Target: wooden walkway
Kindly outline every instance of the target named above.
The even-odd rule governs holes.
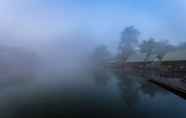
[[[186,82],[185,82],[180,79],[172,79],[168,78],[170,79],[164,78],[157,78],[159,79],[155,78],[151,78],[150,80],[149,78],[149,81],[166,89],[183,98],[186,99]]]

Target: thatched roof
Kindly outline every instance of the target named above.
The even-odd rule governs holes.
[[[150,55],[147,59],[146,54],[142,53],[137,53],[139,54],[135,54],[130,56],[129,57],[126,61],[128,63],[141,62],[149,62],[158,61],[157,56],[158,55]]]
[[[127,60],[125,61],[128,62],[144,62],[146,56],[144,55],[146,54],[134,54],[130,56],[129,56]]]
[[[163,61],[186,61],[186,50],[178,50],[176,51],[170,52],[165,55],[162,60]]]
[[[150,55],[146,60],[148,62],[152,62],[159,61],[159,58],[158,60],[157,55],[153,54],[154,55]]]

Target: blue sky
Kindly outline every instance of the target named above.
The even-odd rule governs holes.
[[[181,42],[186,40],[185,38],[186,34],[186,25],[185,19],[186,21],[185,2],[178,0],[96,0],[92,1],[88,0],[76,0],[76,2],[67,0],[62,3],[64,8],[64,13],[65,13],[64,17],[66,25],[66,29],[74,27],[85,27],[86,30],[87,26],[100,35],[105,35],[101,37],[108,39],[109,36],[111,41],[111,38],[116,39],[119,34],[123,28],[129,25],[133,25],[140,30],[142,34],[141,38],[146,39],[149,37],[154,37],[160,40],[169,40],[173,43]]]
[[[153,37],[159,40],[169,40],[174,43],[185,41],[186,33],[186,2],[183,0],[0,0],[1,4],[0,6],[7,6],[2,8],[0,13],[2,20],[1,19],[2,24],[9,24],[2,27],[13,27],[17,29],[16,31],[25,32],[24,35],[46,35],[61,34],[65,35],[76,31],[88,33],[98,38],[96,40],[110,44],[116,43],[119,39],[120,32],[127,26],[133,25],[141,31],[141,39],[146,39],[149,37]],[[7,23],[5,22],[10,21]]]

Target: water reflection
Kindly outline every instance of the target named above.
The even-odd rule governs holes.
[[[128,112],[131,118],[132,117],[152,118],[153,118],[176,117],[177,118],[177,117],[184,118],[186,114],[183,109],[186,109],[186,102],[178,97],[163,89],[149,82],[148,82],[146,78],[142,78],[129,75],[127,75],[124,73],[117,71],[115,75],[116,75],[119,83],[118,85],[121,91],[121,96],[128,106]]]
[[[151,83],[148,81],[144,81],[142,85],[141,83],[141,87],[139,88],[141,92],[144,92],[142,93],[148,95],[153,98],[154,96],[155,98],[157,94],[157,97],[159,95],[163,95],[168,94],[168,92],[162,88],[161,88],[157,86],[152,83]]]
[[[11,88],[5,92],[1,92],[1,96],[0,100],[1,104],[0,109],[0,116],[4,118],[62,118],[84,117],[93,118],[140,118],[162,118],[166,117],[177,118],[186,118],[185,108],[186,110],[186,102],[178,97],[148,82],[143,78],[128,76],[123,73],[119,72],[111,72],[107,70],[102,71],[98,71],[87,72],[87,71],[77,74],[63,76],[61,79],[57,78],[58,79],[53,78],[47,83],[41,83],[35,82],[34,86],[30,85],[15,87]]]
[[[108,83],[110,79],[110,76],[108,71],[102,68],[96,68],[95,70],[94,68],[93,78],[96,84],[102,86],[106,86]]]

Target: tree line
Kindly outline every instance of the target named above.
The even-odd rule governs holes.
[[[145,58],[147,59],[152,55],[156,55],[157,59],[158,59],[161,61],[164,56],[169,52],[176,50],[182,50],[186,49],[186,42],[183,42],[179,44],[173,44],[168,41],[170,40],[157,40],[157,39],[153,37],[149,37],[148,39],[140,39],[141,32],[134,26],[129,26],[125,28],[124,28],[121,34],[119,41],[117,52],[116,59],[123,61],[125,61],[129,58],[128,57],[134,54],[145,54]],[[102,58],[101,61],[102,61],[106,58],[110,58],[110,56],[108,56],[109,52],[106,46],[102,45],[100,46],[98,46],[95,50],[94,56],[99,57],[99,59]],[[96,54],[98,55],[95,55]]]

